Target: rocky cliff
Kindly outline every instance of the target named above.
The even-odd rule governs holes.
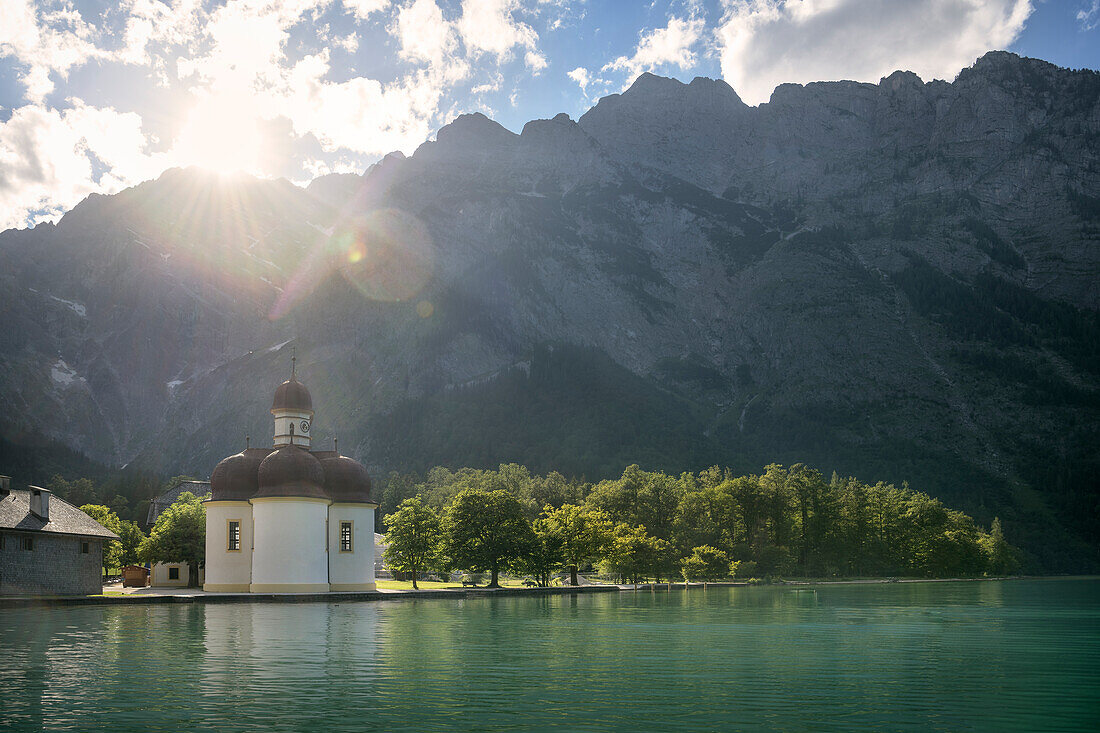
[[[633,463],[676,471],[722,462],[743,471],[800,459],[828,472],[909,482],[989,521],[996,513],[1048,569],[1096,563],[1100,393],[1100,75],[991,52],[949,84],[898,71],[877,84],[836,82],[780,86],[767,104],[748,108],[725,82],[699,79],[688,84],[643,74],[627,92],[603,99],[576,122],[565,116],[529,122],[518,136],[479,114],[460,117],[408,157],[392,154],[361,176],[322,177],[303,190],[282,181],[227,179],[181,169],[111,197],[91,196],[56,224],[0,234],[0,295],[6,326],[0,333],[0,402],[11,408],[3,437],[13,443],[50,437],[103,461],[206,476],[218,458],[269,435],[268,401],[296,349],[300,373],[315,394],[317,441],[340,436],[343,449],[380,471],[514,461],[596,479]]]

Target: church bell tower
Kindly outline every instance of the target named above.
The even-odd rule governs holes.
[[[274,420],[274,447],[278,448],[290,445],[299,446],[309,450],[311,446],[311,431],[314,412],[309,391],[296,379],[296,356],[292,361],[292,377],[277,388],[271,410]]]

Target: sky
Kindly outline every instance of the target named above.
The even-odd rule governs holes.
[[[623,91],[646,70],[686,81],[698,76],[725,79],[749,105],[765,103],[778,83],[846,79],[875,82],[898,68],[949,81],[987,50],[1003,49],[1073,68],[1100,69],[1100,0],[533,0],[0,0],[0,230],[54,220],[92,192],[112,193],[176,166],[198,165],[222,172],[240,171],[302,183],[329,172],[361,172],[391,150],[409,154],[459,113],[482,112],[517,133],[527,121],[566,112],[575,120],[603,96]]]

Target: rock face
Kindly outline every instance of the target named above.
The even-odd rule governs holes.
[[[0,234],[0,297],[7,327],[0,331],[0,402],[12,409],[2,437],[14,443],[45,435],[104,461],[205,476],[219,457],[242,449],[246,433],[263,446],[271,432],[264,399],[289,371],[290,350],[321,400],[316,413],[373,472],[515,461],[595,479],[634,463],[678,472],[720,462],[748,472],[768,462],[803,461],[829,472],[912,483],[990,521],[996,513],[1047,568],[1096,567],[1100,412],[1100,75],[991,52],[949,84],[898,71],[876,85],[843,82],[780,86],[767,104],[750,109],[721,81],[682,83],[645,74],[625,93],[604,98],[575,123],[564,115],[528,123],[518,136],[479,114],[460,117],[409,157],[390,155],[363,176],[325,176],[303,191],[283,181],[227,180],[179,169],[112,197],[92,196],[54,225]]]

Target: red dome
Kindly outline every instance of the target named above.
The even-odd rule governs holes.
[[[277,387],[273,402],[272,412],[285,409],[290,410],[300,410],[312,412],[312,403],[311,396],[307,388],[294,377]]]
[[[324,473],[324,490],[334,502],[353,503],[378,503],[372,495],[372,482],[365,468],[358,462],[348,457],[333,453],[321,460]]]
[[[263,459],[273,450],[269,449],[249,449],[228,457],[217,464],[211,476],[211,500],[246,501],[256,493],[258,486],[258,469]]]
[[[253,498],[270,497],[299,497],[328,498],[323,488],[325,480],[325,472],[320,463],[310,452],[298,446],[289,445],[278,449],[263,459],[258,468],[258,488]]]

